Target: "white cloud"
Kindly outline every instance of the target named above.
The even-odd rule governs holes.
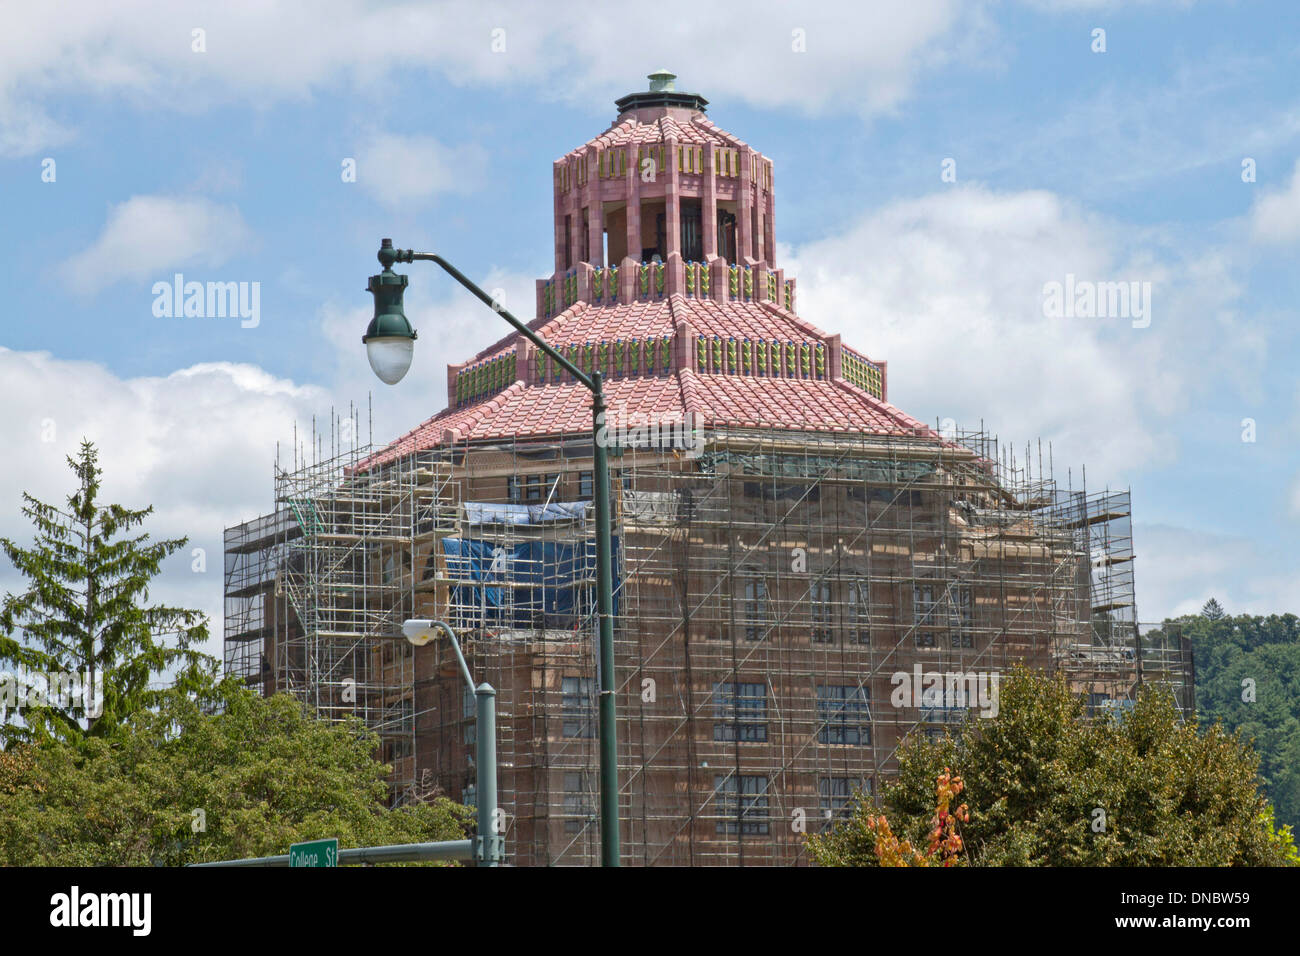
[[[0,88],[0,157],[21,157],[63,145],[73,138],[72,132],[53,120],[43,109],[29,102],[16,102]]]
[[[1135,570],[1139,615],[1143,622],[1157,622],[1167,617],[1196,613],[1209,598],[1214,597],[1232,614],[1300,613],[1300,578],[1287,568],[1295,563],[1288,556],[1263,554],[1258,540],[1166,525],[1138,525],[1134,526]]]
[[[388,207],[400,207],[427,200],[440,192],[471,192],[480,184],[487,161],[487,152],[475,144],[453,147],[444,146],[432,137],[419,135],[407,136],[383,133],[372,136],[357,156],[357,182],[368,192]]]
[[[800,247],[785,269],[798,278],[800,313],[812,323],[843,334],[845,342],[889,363],[890,401],[926,420],[949,417],[968,427],[980,422],[1013,442],[1039,437],[1053,442],[1058,475],[1064,478],[1064,465],[1086,462],[1090,476],[1112,481],[1135,465],[1168,463],[1177,451],[1166,417],[1182,404],[1188,386],[1181,363],[1166,353],[1184,319],[1174,289],[1198,268],[1178,267],[1126,251],[1115,237],[1118,229],[1047,192],[994,193],[977,187],[963,187],[917,199],[898,202],[866,216],[848,232]],[[1043,286],[1050,281],[1064,281],[1067,274],[1090,280],[1152,281],[1152,328],[1137,329],[1126,319],[1053,319],[1043,316]],[[1213,304],[1234,293],[1231,287],[1203,292]]]
[[[101,500],[133,507],[156,506],[145,528],[156,538],[188,536],[190,544],[167,564],[152,599],[199,609],[210,615],[215,642],[207,650],[219,654],[222,619],[222,530],[226,527],[272,509],[275,442],[286,439],[295,420],[309,421],[312,414],[328,407],[328,394],[320,388],[296,385],[250,365],[205,362],[162,377],[121,379],[97,363],[61,360],[43,352],[19,352],[0,348],[0,402],[7,411],[0,419],[0,441],[9,452],[8,466],[0,471],[0,534],[26,545],[32,528],[20,512],[22,491],[62,506],[75,480],[64,459],[76,453],[83,436],[97,444],[104,473]],[[0,591],[22,587],[16,573],[0,555]],[[206,551],[206,573],[191,570],[193,547]]]
[[[110,5],[91,0],[49,0],[41,5],[12,6],[0,37],[0,104],[1,129],[34,129],[23,117],[48,97],[62,95],[120,96],[144,106],[190,111],[237,99],[261,107],[335,86],[364,87],[414,107],[436,109],[440,86],[474,84],[530,88],[546,96],[610,110],[612,98],[644,87],[643,75],[664,65],[680,74],[682,88],[715,98],[788,109],[835,109],[867,115],[890,110],[906,97],[920,72],[946,59],[987,57],[985,4],[962,4],[954,0],[890,0],[876,3],[828,2],[793,8],[779,0],[757,0],[744,8],[667,0],[635,18],[635,55],[628,54],[628,16],[594,15],[586,6],[512,3],[321,0],[303,17],[301,3],[279,0],[196,9],[162,0],[124,0]],[[398,68],[439,74],[394,88],[387,83]],[[0,134],[18,152],[42,148],[40,136]],[[205,29],[206,53],[192,51],[191,30]],[[799,30],[807,52],[794,52]]]
[[[1300,162],[1298,160],[1288,183],[1281,188],[1265,192],[1257,198],[1250,210],[1249,219],[1252,237],[1259,243],[1288,243],[1300,238]]]
[[[112,207],[102,233],[89,247],[63,263],[73,288],[86,295],[121,280],[171,280],[167,270],[193,265],[214,267],[222,264],[249,245],[253,236],[237,208],[196,197],[136,196]]]
[[[97,362],[63,360],[44,352],[0,351],[0,445],[9,450],[8,466],[0,471],[0,534],[26,545],[32,528],[20,512],[22,491],[61,506],[74,480],[64,458],[75,454],[83,437],[98,445],[104,478],[101,500],[133,507],[156,506],[145,528],[155,537],[189,537],[190,545],[168,562],[153,594],[155,600],[201,609],[211,617],[213,642],[206,650],[219,656],[222,624],[222,531],[227,527],[273,509],[276,445],[283,465],[292,461],[293,424],[306,451],[314,417],[325,434],[332,407],[345,415],[349,400],[360,406],[361,441],[367,440],[366,393],[374,393],[374,441],[382,445],[446,407],[446,363],[465,360],[507,333],[510,327],[435,268],[417,270],[407,301],[409,316],[421,334],[412,371],[398,387],[381,386],[368,368],[360,337],[370,316],[365,307],[322,309],[320,328],[337,349],[333,388],[296,384],[253,365],[222,362],[200,363],[161,377],[120,378]],[[492,270],[481,280],[484,288],[503,291],[502,302],[525,318],[532,318],[534,297],[533,278]],[[0,593],[23,586],[14,569],[0,555]],[[206,551],[206,573],[191,571],[193,547]]]

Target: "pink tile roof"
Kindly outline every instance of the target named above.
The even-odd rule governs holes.
[[[842,379],[798,379],[699,373],[687,367],[665,375],[610,379],[605,382],[609,426],[645,423],[639,416],[650,415],[660,422],[685,422],[687,413],[693,413],[695,425],[718,427],[806,430],[921,437],[939,441],[938,434],[913,417]],[[391,443],[362,467],[377,464],[415,451],[455,442],[472,442],[499,439],[532,439],[589,433],[591,426],[590,394],[577,383],[526,384],[518,380],[499,393],[474,404],[444,410]],[[586,313],[607,313],[599,318],[607,324],[617,312],[648,322],[666,312],[667,301],[606,308],[574,307],[569,322]],[[554,339],[562,345],[571,331],[574,342],[595,336],[595,331],[582,322],[570,330],[557,318],[560,333]],[[701,310],[698,300],[688,300],[691,322],[698,322],[700,311],[762,313],[760,306],[744,303],[734,309]],[[766,321],[754,313],[749,320]]]
[[[698,336],[707,338],[794,341],[825,337],[826,333],[792,314],[769,303],[761,303],[690,298],[678,293],[659,300],[602,306],[579,302],[547,321],[529,323],[546,341],[558,347],[591,342],[650,338],[674,334],[678,319],[687,318]],[[514,350],[519,333],[511,333],[475,355],[469,362],[476,363]]]
[[[634,117],[616,123],[603,133],[566,155],[573,156],[584,153],[589,146],[601,149],[624,146],[635,146],[664,143],[671,139],[683,145],[706,145],[711,143],[730,148],[742,148],[747,144],[718,127],[702,115],[693,116],[690,122],[683,122],[670,115],[663,115],[649,122],[641,123]]]

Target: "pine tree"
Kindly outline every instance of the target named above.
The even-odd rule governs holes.
[[[1203,606],[1200,613],[1206,618],[1211,621],[1219,621],[1227,615],[1222,605],[1215,598],[1211,597]]]
[[[50,734],[66,741],[109,734],[129,715],[155,705],[165,691],[150,684],[166,673],[177,691],[188,693],[208,687],[217,662],[197,649],[208,638],[207,619],[201,612],[148,603],[150,581],[159,573],[161,562],[186,544],[186,538],[153,541],[148,533],[130,535],[153,511],[152,506],[135,511],[116,504],[99,505],[102,472],[94,444],[83,440],[78,457],[66,459],[78,482],[64,510],[24,493],[23,513],[35,526],[34,546],[24,549],[8,538],[0,538],[0,547],[30,586],[22,594],[7,594],[0,606],[0,671],[74,675],[85,690],[82,694],[49,693],[44,700],[28,698],[20,724],[11,719],[10,697],[0,699],[0,742]],[[102,702],[91,694],[102,687]]]

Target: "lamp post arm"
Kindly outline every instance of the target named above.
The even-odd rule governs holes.
[[[592,379],[573,364],[539,335],[522,322],[451,264],[437,254],[394,249],[384,245],[379,252],[379,260],[387,268],[394,262],[432,261],[438,265],[484,303],[497,312],[521,334],[554,360],[566,371],[590,391],[595,392],[596,386]]]
[[[450,642],[458,662],[461,672],[465,679],[471,696],[475,694],[477,689],[469,670],[456,634],[449,624],[437,619],[433,624],[443,630]]]

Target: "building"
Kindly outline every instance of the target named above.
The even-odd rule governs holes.
[[[620,98],[612,127],[554,163],[555,274],[537,283],[535,329],[582,369],[603,371],[609,404],[615,554],[618,739],[623,862],[638,865],[799,864],[804,838],[846,812],[853,793],[875,794],[906,734],[933,734],[991,704],[989,696],[902,694],[919,674],[959,675],[972,695],[1017,663],[1066,675],[1092,708],[1124,705],[1141,679],[1169,680],[1185,694],[1186,650],[1143,645],[1134,610],[1129,495],[1058,486],[1039,452],[1018,457],[984,432],[936,431],[889,403],[887,364],[797,314],[796,282],[775,261],[775,170],[771,160],[709,121],[702,96],[675,91],[672,74],[654,73],[650,90]],[[473,803],[473,706],[441,642],[413,651],[399,635],[405,617],[443,617],[462,635],[474,674],[498,688],[500,783],[508,859],[515,864],[590,864],[598,859],[591,421],[587,392],[514,333],[448,370],[448,407],[382,449],[314,437],[310,460],[276,472],[276,513],[227,531],[226,667],[263,691],[289,690],[329,717],[358,714],[379,732],[400,801],[436,790]]]

